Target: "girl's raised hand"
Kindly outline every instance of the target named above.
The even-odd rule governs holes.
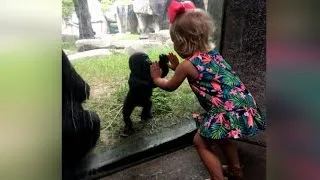
[[[161,75],[162,73],[160,68],[158,62],[153,62],[150,66],[150,74],[153,80],[157,78],[161,78]]]
[[[179,61],[177,57],[177,56],[172,53],[169,53],[168,56],[169,62],[168,67],[172,69],[173,70],[175,70],[178,65],[179,65]]]

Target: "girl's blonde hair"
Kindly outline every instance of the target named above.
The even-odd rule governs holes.
[[[191,56],[195,53],[200,52],[206,52],[212,47],[210,42],[214,29],[213,21],[208,13],[201,9],[196,9],[188,10],[182,14],[177,16],[173,22],[170,27],[170,32],[171,40],[173,41],[175,50],[182,58],[186,58]]]

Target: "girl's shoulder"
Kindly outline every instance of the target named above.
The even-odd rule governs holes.
[[[229,65],[218,51],[214,49],[212,49],[207,52],[207,53],[199,53],[195,55],[188,59],[194,66],[213,66],[217,68],[221,68],[230,70],[232,69],[230,65],[230,63]]]
[[[217,50],[213,49],[210,50],[206,53],[197,53],[192,56],[185,59],[186,60],[193,61],[195,59],[200,59],[210,56],[213,58],[218,57],[216,56],[221,56],[219,52]]]
[[[212,61],[218,59],[220,60],[223,59],[219,52],[217,50],[213,49],[209,50],[208,52],[204,53],[197,53],[190,57],[185,59],[185,60],[189,61],[194,64],[194,63],[198,63],[197,64],[202,62],[205,61],[205,63],[208,63],[208,61]]]

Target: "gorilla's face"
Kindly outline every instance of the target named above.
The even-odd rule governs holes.
[[[151,62],[147,54],[143,53],[134,53],[134,54],[130,56],[129,61],[129,67],[132,74],[137,77],[141,77],[143,79],[150,74],[150,68]]]
[[[142,79],[150,78],[150,66],[152,63],[148,55],[144,53],[138,52],[139,53],[135,53],[129,57],[129,67],[131,72],[134,76],[139,77]],[[169,69],[167,63],[168,65],[169,60],[167,56],[168,55],[162,54],[159,57],[159,65],[162,70],[162,76],[160,77],[165,77],[168,73]]]

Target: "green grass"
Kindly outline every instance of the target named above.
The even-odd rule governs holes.
[[[78,73],[88,82],[91,87],[91,94],[90,98],[85,105],[85,108],[96,111],[101,119],[101,139],[98,145],[102,143],[109,146],[117,143],[121,143],[123,139],[119,137],[119,133],[124,124],[122,118],[122,113],[121,113],[123,101],[128,91],[128,86],[127,82],[130,72],[128,66],[128,55],[120,53],[115,53],[110,56],[93,58],[77,61],[73,63]],[[178,123],[187,118],[190,118],[193,112],[199,109],[199,105],[195,98],[186,81],[175,92],[166,92],[158,88],[154,89],[152,100],[153,102],[153,111],[154,119],[144,124],[140,123],[140,116],[141,108],[136,108],[133,113],[132,118],[136,132],[144,133],[145,135],[149,135],[153,133],[158,132],[165,128],[169,128],[173,125]],[[162,48],[150,50],[148,52],[150,59],[157,60],[159,54],[164,53],[172,52],[173,50],[169,48]],[[172,76],[172,72],[170,72],[168,77]]]

